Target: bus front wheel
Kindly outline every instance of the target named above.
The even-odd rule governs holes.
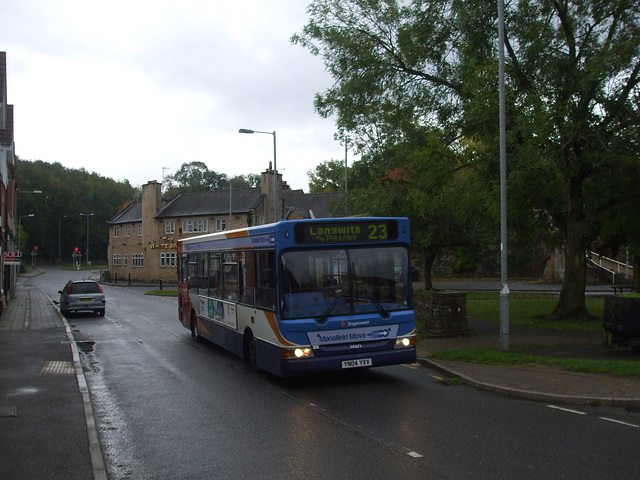
[[[256,342],[253,335],[250,331],[246,333],[246,358],[248,362],[251,369],[255,372],[259,371],[257,359],[257,353]]]

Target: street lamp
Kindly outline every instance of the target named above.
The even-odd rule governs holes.
[[[25,215],[19,216],[19,220],[18,239],[18,249],[16,250],[20,251],[21,249],[21,219],[27,217],[33,217],[35,216],[32,212],[31,214],[27,214]]]
[[[58,236],[58,263],[60,263],[61,259],[61,218],[65,218],[68,216],[64,215],[64,216],[58,218],[59,222]]]
[[[257,131],[250,129],[239,129],[238,133],[248,134],[259,133],[273,135],[273,149],[274,159],[273,163],[274,173],[274,218],[276,223],[278,220],[278,213],[277,188],[278,180],[277,176],[276,157],[276,131],[271,132],[265,131]]]
[[[87,220],[86,237],[86,254],[87,268],[89,265],[89,217],[94,215],[94,213],[90,213],[86,214],[84,213],[80,213],[81,216],[85,216]]]

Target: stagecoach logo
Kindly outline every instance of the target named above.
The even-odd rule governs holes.
[[[356,327],[368,325],[370,324],[370,321],[366,320],[362,321],[355,321],[357,322],[347,321],[348,322],[343,321],[341,322],[341,326],[346,327],[344,326],[351,327]]]
[[[382,328],[378,327],[360,328],[356,328],[344,330],[334,330],[322,332],[308,332],[309,341],[313,348],[316,349],[325,345],[332,345],[344,343],[346,344],[385,339],[394,339],[397,337],[398,325],[392,325]]]

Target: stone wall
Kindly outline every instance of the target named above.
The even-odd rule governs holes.
[[[419,290],[415,295],[416,324],[431,338],[469,335],[469,329],[467,317],[466,300],[466,293],[462,292],[445,292],[429,291]]]

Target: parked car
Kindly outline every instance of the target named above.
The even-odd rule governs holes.
[[[70,313],[80,311],[93,311],[101,316],[105,316],[105,310],[106,302],[104,293],[102,288],[96,280],[70,280],[59,293],[60,295],[60,310],[62,314],[66,316]]]

